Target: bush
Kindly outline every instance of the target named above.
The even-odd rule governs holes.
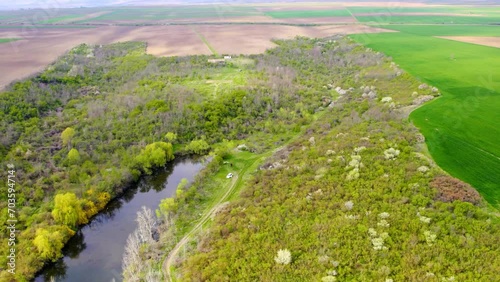
[[[207,152],[210,148],[209,144],[204,140],[192,140],[186,148],[188,151],[199,155]]]
[[[285,249],[280,249],[277,253],[277,255],[274,259],[276,263],[286,265],[290,264],[291,260],[291,254],[289,250]]]
[[[174,159],[173,150],[171,143],[161,142],[156,142],[146,146],[141,152],[135,159],[135,166],[139,169],[143,171],[147,174],[151,174],[152,173],[151,169],[154,167],[159,167],[165,165],[167,161]]]
[[[467,202],[477,205],[481,202],[481,197],[477,191],[469,185],[459,180],[449,176],[437,176],[429,185],[437,190],[436,200],[447,202],[452,202],[456,200]]]

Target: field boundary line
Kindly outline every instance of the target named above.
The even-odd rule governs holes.
[[[357,23],[361,23],[360,22],[354,15],[346,6],[345,8],[349,13],[352,17],[353,18],[355,19]]]
[[[210,45],[206,38],[193,27],[192,28],[193,32],[200,38],[207,47],[215,56],[219,56],[218,52]]]

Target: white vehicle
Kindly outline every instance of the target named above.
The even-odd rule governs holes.
[[[234,174],[230,173],[228,174],[227,174],[226,178],[228,179],[233,177],[233,175]]]

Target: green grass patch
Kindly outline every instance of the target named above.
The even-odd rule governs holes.
[[[416,110],[410,115],[411,119],[426,137],[429,150],[437,163],[451,174],[472,184],[490,203],[498,205],[500,198],[500,144],[498,140],[500,130],[498,126],[500,102],[500,73],[496,70],[500,62],[500,49],[436,38],[403,33],[358,35],[351,36],[371,48],[386,53],[406,71],[441,90],[443,97]]]
[[[279,19],[286,18],[305,18],[328,17],[350,17],[351,15],[348,10],[342,9],[338,9],[334,10],[309,10],[287,11],[273,11],[265,12],[265,14],[274,18],[281,18]]]
[[[184,85],[185,85],[209,96],[217,96],[222,95],[228,91],[231,91],[238,87],[243,86],[247,84],[247,80],[250,75],[248,71],[238,69],[233,67],[227,66],[211,73],[211,74],[203,79],[192,79],[185,82]]]

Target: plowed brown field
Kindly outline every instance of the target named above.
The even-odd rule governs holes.
[[[335,34],[348,34],[382,32],[387,30],[359,25],[342,25],[312,26],[306,27],[279,25],[256,25],[175,25],[138,27],[128,26],[112,26],[82,29],[42,29],[6,29],[0,30],[0,38],[21,38],[21,40],[0,44],[0,89],[16,79],[21,79],[42,70],[66,51],[81,43],[96,44],[106,44],[124,41],[144,41],[148,43],[147,53],[159,56],[179,56],[197,54],[211,54],[210,50],[199,35],[203,36],[211,47],[220,54],[251,54],[260,53],[275,45],[269,40],[276,38],[292,38],[298,35],[312,37],[323,37]]]

